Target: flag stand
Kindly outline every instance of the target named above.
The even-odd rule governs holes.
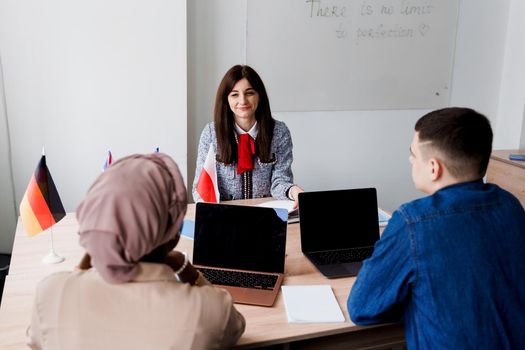
[[[53,231],[52,227],[66,216],[66,213],[55,185],[50,172],[46,164],[45,150],[42,147],[42,155],[33,174],[30,179],[28,186],[19,206],[21,221],[28,235],[33,236],[51,227],[51,249],[48,255],[42,258],[42,262],[48,264],[55,264],[64,261],[64,257],[59,256],[54,250]]]
[[[54,247],[53,234],[53,230],[54,229],[50,228],[51,242],[51,249],[50,251],[47,255],[42,258],[42,262],[46,264],[54,264],[63,262],[65,259],[64,257],[60,256],[55,252]]]

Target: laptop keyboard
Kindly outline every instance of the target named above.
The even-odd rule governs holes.
[[[256,273],[244,272],[238,271],[222,270],[203,268],[199,268],[199,270],[210,283],[218,285],[233,286],[238,287],[269,290],[272,290],[277,282],[279,276],[275,275],[268,275]]]
[[[331,251],[315,252],[311,252],[307,255],[317,263],[323,265],[333,264],[337,264],[350,262],[361,261],[371,256],[373,251],[373,247],[362,247],[356,248],[341,250]]]

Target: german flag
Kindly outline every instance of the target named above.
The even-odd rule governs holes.
[[[20,214],[23,225],[28,235],[33,236],[43,231],[60,221],[65,215],[65,211],[62,203],[46,163],[45,155],[42,156],[30,181],[20,205]]]

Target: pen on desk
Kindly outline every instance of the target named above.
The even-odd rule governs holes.
[[[525,154],[510,154],[509,156],[509,160],[525,161]]]

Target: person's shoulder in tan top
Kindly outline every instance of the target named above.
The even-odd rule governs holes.
[[[200,286],[177,282],[172,269],[164,264],[140,263],[140,272],[130,283],[120,284],[110,284],[104,281],[95,270],[56,273],[49,276],[38,284],[31,326],[28,332],[31,347],[37,349],[197,349],[223,349],[233,346],[244,332],[245,324],[243,316],[234,308],[231,296],[224,290],[207,285]]]

